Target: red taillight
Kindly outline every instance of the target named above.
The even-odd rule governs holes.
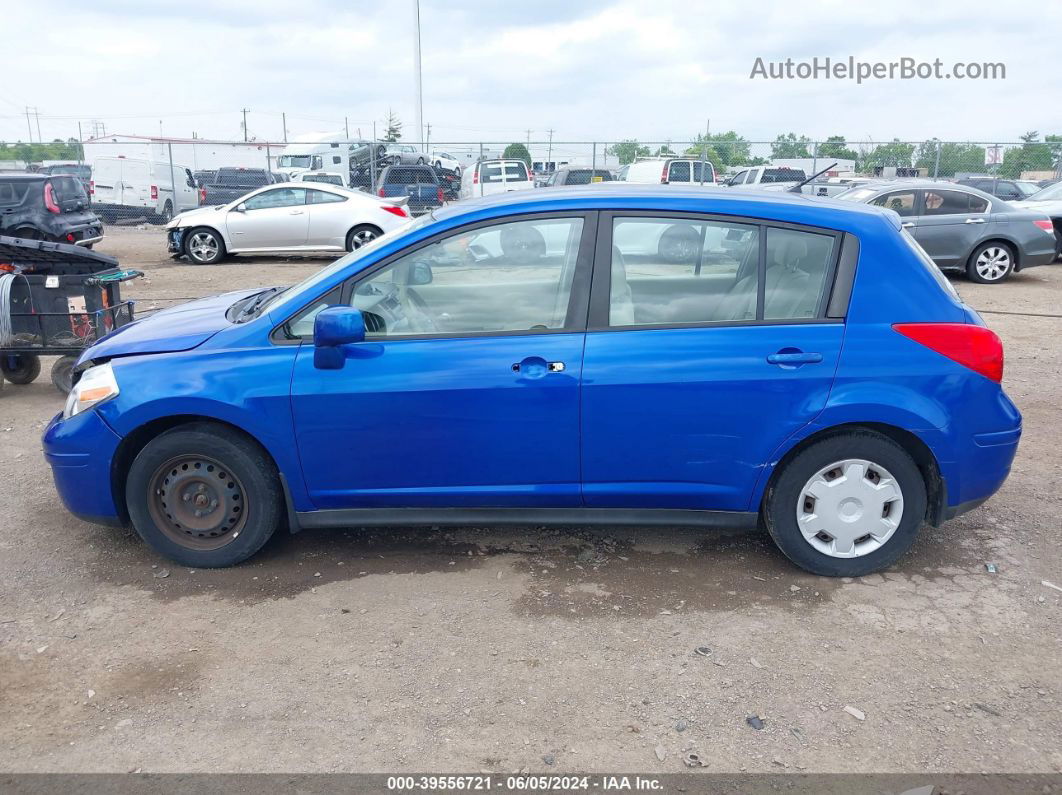
[[[394,215],[405,218],[409,217],[405,210],[402,207],[393,205],[384,205],[380,208]]]
[[[46,208],[49,212],[56,214],[61,214],[61,209],[55,199],[53,183],[47,182],[44,187],[44,200]]]
[[[1002,380],[1004,359],[1003,347],[998,335],[983,326],[958,323],[902,323],[892,325],[896,331],[926,347],[998,383]]]
[[[385,197],[385,191],[383,187],[380,187],[378,191],[378,195],[381,197]]]
[[[1052,233],[1054,232],[1052,221],[1049,219],[1039,219],[1033,221],[1034,225],[1045,231]]]
[[[199,189],[199,204],[201,205],[205,204],[206,200],[207,192],[205,187]]]
[[[74,234],[69,232],[66,236],[67,241],[71,243],[75,242],[76,238]]]
[[[88,192],[90,196],[94,194],[94,181],[89,181],[89,188]]]
[[[441,203],[445,202],[444,201],[444,192],[442,188],[440,187],[437,192],[437,200]]]
[[[661,184],[666,184],[667,182],[668,168],[668,164],[665,160],[662,171],[660,179]]]
[[[150,187],[150,197],[153,201],[158,199],[158,188],[155,184]]]
[[[472,184],[474,185],[479,183],[479,172],[478,167],[474,167],[473,174]]]

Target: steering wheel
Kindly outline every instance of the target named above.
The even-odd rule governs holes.
[[[404,290],[407,300],[402,305],[407,308],[407,316],[411,329],[417,332],[433,332],[439,330],[427,304],[414,288],[405,286]],[[408,308],[415,311],[409,313]]]

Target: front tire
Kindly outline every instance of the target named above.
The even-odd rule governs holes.
[[[54,363],[50,372],[50,379],[57,390],[64,394],[68,394],[72,388],[73,384],[73,368],[78,357],[71,355],[59,357]]]
[[[212,265],[224,258],[226,252],[224,243],[219,232],[206,227],[198,227],[190,230],[187,234],[184,244],[185,254],[193,264],[204,265]]]
[[[256,443],[231,428],[210,423],[196,423],[172,429],[149,442],[134,459],[126,480],[126,499],[130,518],[138,534],[156,551],[180,564],[199,569],[233,566],[251,557],[266,543],[282,522],[283,510],[279,480],[274,463]]]
[[[926,485],[919,468],[907,452],[891,439],[870,431],[853,431],[826,438],[804,449],[784,465],[764,497],[764,516],[767,529],[780,550],[795,564],[812,573],[827,576],[861,576],[886,568],[900,558],[912,545],[926,515],[927,497]]]
[[[1013,271],[1015,263],[1015,255],[1013,249],[1005,243],[993,241],[978,246],[971,255],[966,270],[968,276],[972,281],[982,284],[994,284],[1002,282],[1010,276]]]

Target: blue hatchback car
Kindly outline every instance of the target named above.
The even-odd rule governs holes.
[[[50,422],[42,443],[68,510],[88,521],[131,524],[160,553],[190,567],[235,565],[253,555],[279,529],[396,525],[576,524],[765,527],[785,555],[808,572],[856,576],[889,566],[909,548],[923,523],[934,525],[982,503],[1000,487],[1009,472],[1021,431],[1021,415],[1000,387],[1003,359],[1001,342],[965,304],[889,210],[792,195],[617,185],[511,193],[450,206],[361,248],[294,287],[229,293],[160,312],[106,336],[82,355],[65,411]]]

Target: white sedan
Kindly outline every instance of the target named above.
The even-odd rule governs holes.
[[[460,174],[461,169],[459,161],[453,155],[440,151],[434,151],[431,156],[431,164],[437,168],[444,169],[455,173]]]
[[[402,204],[377,198],[366,193],[323,183],[290,182],[263,186],[225,205],[201,208],[181,213],[166,224],[168,249],[175,257],[185,255],[195,264],[214,264],[230,253],[302,253],[351,251],[408,223],[411,216]]]

